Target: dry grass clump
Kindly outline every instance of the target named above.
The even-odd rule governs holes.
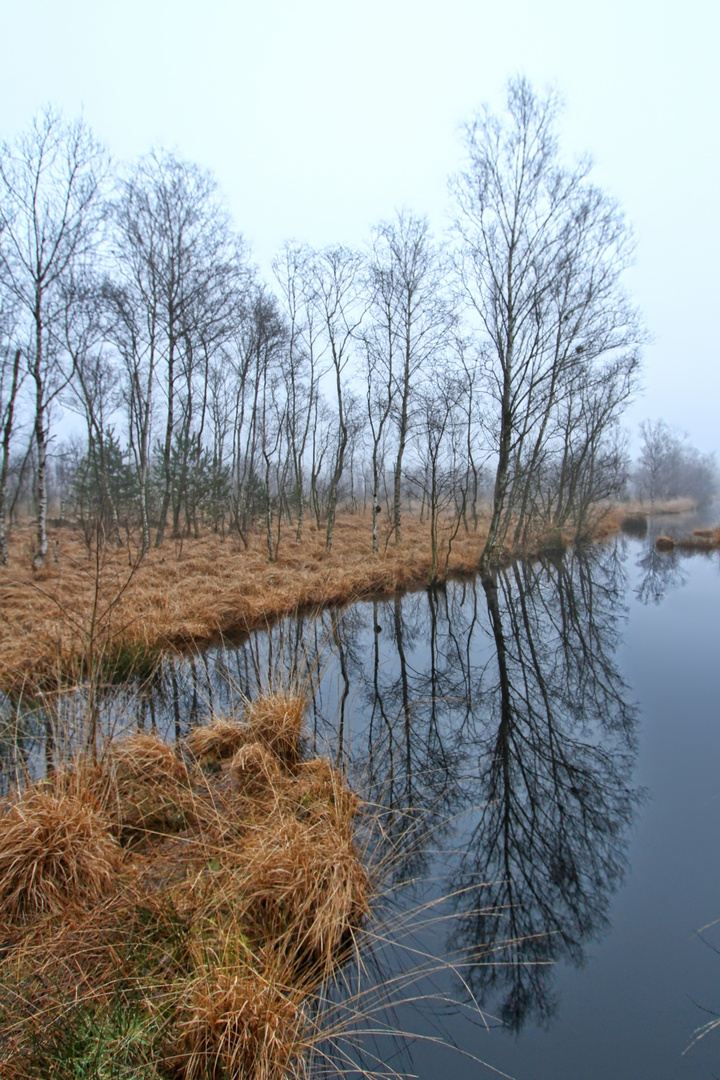
[[[313,819],[328,819],[340,830],[350,833],[361,808],[360,799],[347,785],[340,771],[324,758],[315,758],[298,764],[294,778],[293,793],[303,813]]]
[[[192,811],[190,781],[187,768],[170,747],[155,735],[139,733],[111,741],[104,763],[104,772],[109,778],[108,811],[118,827],[131,830],[174,829],[183,827]]]
[[[208,972],[193,986],[189,996],[189,1017],[181,1025],[181,1051],[176,1058],[183,1080],[224,1080],[231,1077],[241,1080],[279,1080],[302,1051],[302,1014],[290,995],[272,980],[250,970],[243,972]]]
[[[219,761],[233,756],[248,739],[247,728],[234,720],[216,717],[209,724],[196,727],[191,731],[185,740],[185,744],[193,756],[199,761]]]
[[[247,909],[249,923],[257,933],[258,924],[270,928],[274,948],[287,952],[289,948],[302,960],[327,967],[342,948],[353,928],[358,926],[367,912],[370,887],[368,877],[351,839],[338,831],[325,819],[305,823],[292,816],[277,814],[253,832],[244,848],[243,857],[247,867]]]
[[[675,542],[672,537],[664,536],[658,536],[655,542],[655,546],[658,551],[665,552],[673,550],[675,547]]]
[[[694,530],[692,536],[683,538],[677,542],[678,546],[687,549],[703,551],[709,551],[717,549],[720,545],[720,526],[712,529],[698,529]]]
[[[307,701],[302,695],[290,692],[275,691],[265,694],[246,705],[245,716],[246,722],[254,740],[266,746],[284,762],[291,763],[299,759],[299,744]]]
[[[108,820],[90,803],[75,795],[59,794],[40,788],[29,788],[0,818],[0,911],[4,917],[14,920],[29,915],[58,912],[70,905],[92,904],[112,890],[121,863],[121,852],[110,832]]]
[[[259,742],[251,742],[241,747],[235,754],[229,764],[228,771],[237,790],[248,796],[258,795],[266,791],[274,792],[282,775],[282,771],[277,758],[266,746]]]
[[[289,693],[247,705],[253,723],[215,722],[201,731],[210,733],[219,766],[209,771],[187,767],[174,749],[152,735],[136,734],[110,743],[98,761],[79,761],[50,781],[28,788],[0,818],[0,1028],[7,1037],[0,1045],[0,1072],[21,1080],[75,1080],[79,1076],[130,1075],[149,1080],[276,1080],[303,1072],[302,1055],[319,1036],[312,1022],[314,993],[339,969],[368,910],[370,885],[355,845],[352,823],[360,805],[328,762],[296,760],[301,730],[300,696]],[[121,848],[112,831],[132,840],[139,829],[144,841]],[[33,912],[51,918],[18,919]]]

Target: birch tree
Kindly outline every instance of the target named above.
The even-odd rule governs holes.
[[[34,401],[34,436],[36,455],[36,500],[37,514],[36,545],[33,562],[36,567],[43,566],[47,552],[47,459],[50,436],[49,423],[51,405],[66,387],[72,375],[72,362],[63,348],[61,329],[68,316],[68,304],[75,290],[68,287],[90,257],[97,242],[99,224],[103,211],[101,187],[105,171],[104,153],[82,120],[66,124],[58,114],[47,108],[13,144],[4,143],[0,155],[0,280],[9,294],[13,296],[26,323],[31,341],[26,360]]]
[[[524,78],[509,82],[506,116],[498,118],[486,109],[465,129],[469,166],[454,182],[457,205],[457,268],[467,301],[476,318],[482,344],[485,388],[491,411],[489,424],[496,463],[491,524],[480,564],[485,567],[501,550],[514,516],[520,533],[533,487],[547,461],[556,409],[577,383],[573,376],[579,366],[608,364],[607,371],[615,370],[624,389],[605,423],[614,424],[634,388],[643,334],[636,314],[622,291],[621,276],[632,254],[631,234],[617,205],[590,182],[587,160],[570,169],[561,163],[556,130],[559,104],[554,94],[539,98]]]

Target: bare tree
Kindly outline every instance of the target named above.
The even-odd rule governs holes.
[[[483,339],[485,380],[493,411],[489,428],[497,461],[491,523],[481,563],[485,565],[501,550],[514,515],[520,530],[536,480],[545,466],[557,406],[576,385],[573,374],[580,365],[617,360],[620,381],[628,388],[606,420],[613,424],[632,390],[639,361],[638,349],[643,337],[635,311],[627,304],[619,280],[633,249],[629,232],[617,205],[590,183],[588,161],[569,169],[560,164],[556,130],[559,102],[553,93],[539,99],[525,79],[509,82],[506,118],[499,119],[485,109],[465,131],[470,167],[456,179],[458,254],[457,265],[466,296],[478,321]]]
[[[12,300],[0,293],[0,477],[0,565],[6,566],[8,561],[7,542],[7,495],[10,464],[11,442],[15,429],[18,399],[24,374],[21,368],[22,352],[15,338],[15,323]]]
[[[422,490],[423,500],[427,505],[430,527],[431,549],[431,562],[427,583],[433,584],[446,575],[452,543],[457,534],[467,498],[467,487],[463,485],[463,479],[467,477],[467,470],[460,463],[465,447],[458,403],[467,389],[451,368],[437,366],[433,373],[433,377],[419,394],[416,439],[419,468],[415,480]],[[453,504],[456,511],[446,530],[444,569],[440,567],[441,521]]]
[[[366,404],[371,444],[372,527],[373,551],[376,555],[379,549],[378,522],[381,510],[380,497],[380,481],[385,459],[385,446],[395,393],[395,374],[398,363],[395,327],[396,303],[393,268],[384,265],[383,260],[376,257],[370,264],[368,286],[370,296],[368,325],[363,335],[365,354]]]
[[[282,363],[287,403],[286,419],[294,480],[294,501],[297,507],[296,541],[300,542],[302,538],[305,502],[305,457],[318,395],[318,352],[322,353],[321,334],[321,321],[313,299],[312,284],[309,271],[313,253],[306,247],[288,243],[283,248],[282,257],[274,261],[273,268],[282,294],[288,326],[287,348]]]
[[[207,383],[207,366],[213,351],[231,336],[238,307],[238,293],[247,279],[242,248],[230,230],[227,214],[217,199],[216,183],[208,173],[167,153],[153,153],[141,161],[124,185],[113,211],[115,276],[106,289],[115,309],[116,342],[124,358],[129,377],[131,422],[135,429],[134,444],[140,479],[145,541],[148,529],[147,488],[151,417],[164,406],[164,433],[160,444],[158,525],[155,544],[163,541],[172,498],[174,441],[180,438],[180,462],[186,467],[194,416],[194,385],[199,373],[202,388]],[[180,505],[175,504],[174,529],[179,529]],[[193,439],[194,453],[199,453],[201,439]],[[182,481],[183,490],[187,485],[187,475]]]
[[[663,420],[652,421],[646,420],[641,423],[642,446],[633,481],[641,496],[649,498],[652,505],[658,500],[686,497],[694,499],[698,505],[705,505],[712,501],[718,490],[718,476],[717,465],[713,455],[704,455],[689,443],[687,437],[672,428]]]
[[[350,359],[355,337],[364,314],[360,289],[360,257],[349,249],[341,247],[333,247],[320,252],[313,261],[312,268],[313,298],[322,327],[335,391],[337,423],[335,453],[328,495],[326,542],[327,549],[331,550],[339,485],[343,474],[349,431],[344,374]]]
[[[453,320],[444,283],[444,269],[440,251],[432,240],[426,219],[399,212],[394,221],[382,224],[375,231],[373,270],[380,302],[374,306],[382,337],[386,338],[387,357],[384,364],[391,370],[394,387],[392,412],[397,440],[394,468],[393,523],[396,541],[401,540],[401,495],[403,462],[410,429],[412,398],[419,375],[442,349],[450,330]]]
[[[34,432],[36,455],[37,536],[34,566],[43,565],[47,551],[47,463],[50,405],[66,386],[72,375],[72,362],[62,347],[61,328],[68,316],[67,304],[74,291],[67,284],[92,253],[103,208],[100,189],[105,169],[104,154],[81,119],[66,125],[59,115],[48,108],[13,145],[4,143],[0,155],[0,278],[6,290],[14,297],[32,333],[32,344],[26,359],[34,396]]]

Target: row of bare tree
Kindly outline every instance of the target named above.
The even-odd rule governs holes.
[[[620,283],[631,252],[630,232],[617,205],[589,181],[589,165],[563,166],[556,138],[558,103],[519,79],[510,82],[505,116],[483,112],[466,128],[467,169],[453,180],[456,226],[444,242],[435,241],[425,220],[406,212],[377,227],[365,251],[287,244],[275,262],[273,288],[261,281],[207,171],[164,152],[154,152],[118,176],[83,122],[67,123],[49,110],[0,155],[0,560],[7,562],[6,527],[28,460],[33,470],[37,530],[35,565],[47,556],[48,455],[60,404],[82,418],[85,432],[72,469],[72,493],[82,522],[114,530],[137,524],[144,547],[206,527],[235,530],[243,540],[262,522],[270,560],[288,523],[299,540],[310,512],[332,546],[337,507],[343,502],[370,499],[374,550],[389,536],[401,537],[403,507],[414,494],[430,521],[436,554],[441,521],[476,525],[483,492],[492,500],[492,522],[482,561],[487,565],[508,542],[521,543],[539,529],[573,526],[582,535],[592,505],[615,492],[625,476],[617,421],[635,386],[643,331]]]
[[[720,485],[717,463],[713,454],[704,454],[691,444],[685,434],[675,430],[662,420],[653,421],[647,420],[640,425],[641,443],[640,453],[631,477],[632,487],[641,498],[649,500],[653,504],[679,498],[691,498],[699,507],[709,506],[717,496]]]

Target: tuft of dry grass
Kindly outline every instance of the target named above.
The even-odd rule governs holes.
[[[199,761],[213,760],[218,761],[231,757],[248,741],[248,729],[236,721],[220,717],[214,717],[209,724],[193,728],[185,740],[185,744],[192,755]]]
[[[326,758],[315,758],[299,763],[294,777],[293,794],[305,814],[312,820],[322,819],[330,821],[339,831],[350,834],[361,808],[360,798],[347,785],[341,773]]]
[[[217,767],[209,771],[185,765],[181,751],[146,733],[112,740],[97,760],[81,760],[19,795],[0,819],[0,1025],[8,1038],[0,1050],[0,1075],[12,1067],[16,1080],[76,1077],[81,1059],[105,1068],[122,1060],[122,1075],[193,1080],[276,1080],[303,1072],[303,1056],[320,1038],[313,1016],[315,993],[338,971],[369,909],[370,881],[355,844],[353,824],[360,804],[334,766],[319,759],[298,761],[302,719],[300,694],[277,693],[247,704],[248,723],[214,720],[190,745],[216,754]],[[122,850],[112,831],[127,839],[143,838]]]
[[[711,551],[720,548],[720,527],[712,529],[700,529],[694,530],[692,536],[680,538],[676,542],[677,546],[683,549],[687,549],[697,551]]]
[[[242,851],[247,877],[246,897],[248,924],[257,931],[258,924],[271,928],[272,948],[285,954],[290,950],[305,963],[310,962],[327,971],[353,928],[359,925],[368,911],[370,883],[351,838],[323,818],[307,822],[279,812],[252,831]]]
[[[673,550],[675,547],[675,542],[673,538],[664,535],[657,537],[655,542],[655,546],[659,552],[667,552]]]
[[[299,694],[285,691],[272,691],[247,704],[245,712],[246,723],[254,740],[266,746],[281,760],[291,764],[299,759],[299,743],[307,703],[306,698]]]
[[[302,1013],[286,988],[278,986],[272,978],[248,970],[244,972],[206,972],[189,990],[187,1008],[189,1017],[181,1023],[179,1052],[176,1058],[183,1080],[207,1080],[233,1077],[239,1080],[280,1080],[303,1049]]]
[[[280,781],[282,774],[281,768],[276,756],[266,746],[259,742],[249,742],[236,752],[228,766],[228,772],[236,790],[249,797],[259,795],[267,791],[274,793]]]
[[[110,831],[108,820],[92,804],[76,795],[55,793],[40,786],[26,790],[0,817],[0,913],[11,921],[31,915],[58,912],[70,905],[86,905],[94,903],[111,891],[121,866],[121,852]]]
[[[153,734],[139,733],[110,741],[101,772],[109,816],[120,830],[172,830],[183,827],[192,811],[189,771],[170,746]]]

